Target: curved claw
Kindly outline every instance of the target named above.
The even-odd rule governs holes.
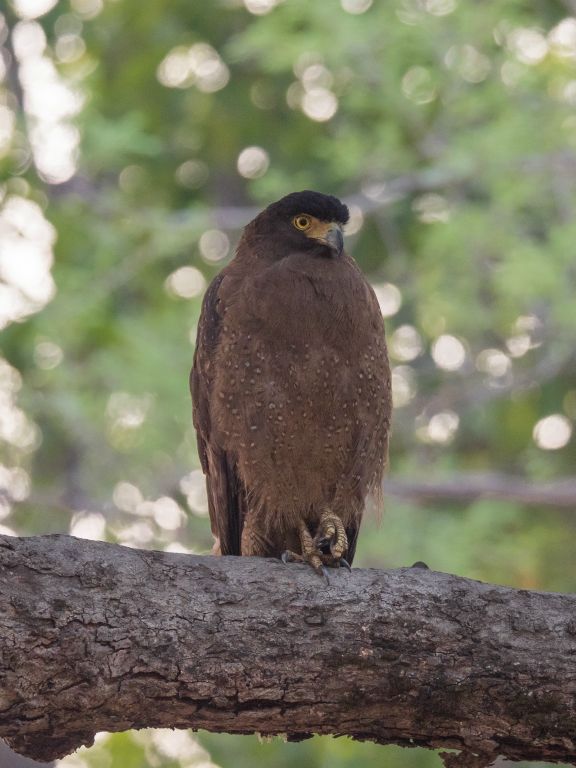
[[[352,569],[351,566],[345,558],[341,557],[339,561],[338,562],[339,567],[343,567],[347,569],[350,573]]]
[[[326,566],[322,564],[321,569],[323,576],[326,585],[330,586],[330,580],[328,574],[328,570]]]

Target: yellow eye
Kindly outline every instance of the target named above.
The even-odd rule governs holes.
[[[308,229],[311,225],[312,221],[310,216],[300,214],[293,219],[293,224],[298,230],[304,231]]]

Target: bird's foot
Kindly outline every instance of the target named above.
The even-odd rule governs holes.
[[[299,533],[301,549],[301,556],[303,561],[308,563],[317,571],[321,571],[323,564],[322,554],[316,546],[312,537],[305,523],[301,520],[299,528]]]
[[[322,575],[326,583],[330,583],[328,577],[327,570],[325,564],[325,557],[321,551],[317,548],[311,535],[305,523],[302,520],[299,527],[299,532],[301,555],[291,550],[285,550],[281,556],[281,560],[286,564],[294,562],[307,564],[311,566],[315,572]]]
[[[282,553],[281,558],[282,562],[286,564],[293,563],[309,564],[317,573],[322,574],[326,584],[329,585],[330,583],[326,566],[323,563],[319,552],[311,550],[303,555],[298,554],[290,550],[286,550]]]
[[[349,563],[343,558],[348,549],[348,538],[343,524],[341,520],[338,516],[327,510],[321,516],[318,529],[312,543],[321,554],[322,563],[335,567],[345,567],[349,570],[351,570]]]
[[[297,553],[290,550],[285,550],[281,555],[281,559],[284,564],[295,563],[301,563],[305,562],[303,557]]]
[[[318,574],[322,574],[326,584],[330,584],[327,566],[334,568],[342,567],[352,570],[344,556],[348,547],[348,542],[345,530],[340,518],[330,512],[326,512],[321,516],[320,523],[315,536],[313,537],[304,521],[300,522],[299,531],[301,555],[291,550],[285,550],[280,557],[285,564],[296,562],[310,565]]]

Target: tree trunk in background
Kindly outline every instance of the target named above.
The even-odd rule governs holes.
[[[137,550],[63,536],[18,539],[0,536],[0,736],[25,756],[47,760],[62,756],[83,744],[91,744],[95,732],[159,726],[239,733],[285,734],[295,741],[317,732],[395,744],[461,750],[445,756],[446,766],[486,766],[500,755],[512,759],[576,762],[576,597],[510,589],[416,568],[332,572],[329,586],[308,567],[261,559],[198,557]]]

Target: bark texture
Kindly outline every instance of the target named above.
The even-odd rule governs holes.
[[[461,750],[445,756],[446,766],[488,766],[499,754],[513,760],[543,760],[576,764],[576,597],[510,589],[420,569],[336,571],[329,586],[306,566],[283,564],[274,560],[189,556],[137,550],[64,536],[13,538],[0,535],[0,735],[19,753],[41,760],[56,759],[93,740],[95,732],[158,726],[244,733],[283,734],[296,741],[314,733],[350,736],[385,743]]]

